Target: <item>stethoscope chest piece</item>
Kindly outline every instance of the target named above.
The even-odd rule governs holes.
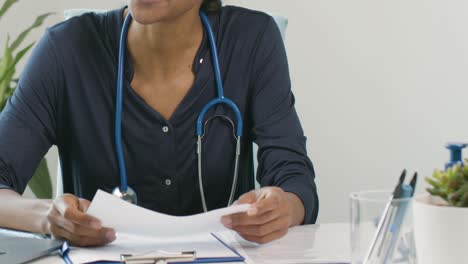
[[[120,198],[125,201],[136,205],[138,201],[137,200],[137,196],[135,191],[129,186],[127,186],[127,188],[126,192],[122,192],[119,185],[119,187],[114,188],[114,189],[112,192],[112,194]]]

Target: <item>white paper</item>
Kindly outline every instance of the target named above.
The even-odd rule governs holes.
[[[250,208],[250,204],[237,205],[200,214],[180,217],[167,215],[159,213],[134,205],[106,192],[98,190],[87,212],[89,214],[99,219],[105,227],[113,228],[118,234],[120,233],[157,238],[167,237],[188,236],[196,234],[207,234],[215,232],[228,230],[221,224],[220,220],[223,215],[228,215],[238,213],[245,212]]]
[[[152,238],[128,235],[119,235],[116,241],[106,246],[90,248],[72,248],[70,252],[70,257],[74,263],[84,263],[102,260],[119,261],[121,254],[131,254],[136,255],[161,252],[179,253],[185,251],[196,251],[196,258],[238,257],[235,253],[216,239],[212,234],[205,234],[203,235],[190,236],[174,238]]]

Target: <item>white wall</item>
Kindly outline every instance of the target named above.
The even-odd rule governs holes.
[[[228,2],[281,13],[289,17],[290,21],[286,41],[297,104],[308,139],[308,148],[315,165],[321,201],[320,221],[342,221],[348,219],[348,194],[357,190],[393,188],[402,168],[419,171],[421,175],[428,176],[435,167],[442,167],[449,154],[443,148],[445,141],[464,140],[468,139],[468,123],[464,120],[468,91],[468,37],[466,29],[468,22],[468,3],[464,1],[402,0],[383,1],[363,0],[344,1],[328,0],[301,1],[259,0],[251,1],[233,0]]]
[[[282,14],[290,19],[286,42],[297,105],[307,137],[309,153],[315,165],[321,202],[320,221],[347,221],[349,212],[348,193],[358,190],[393,188],[401,169],[417,170],[425,177],[436,167],[442,167],[448,155],[443,146],[446,141],[468,139],[468,122],[464,121],[465,98],[468,94],[468,39],[466,28],[468,24],[468,2],[461,0],[436,1],[432,0],[400,0],[384,1],[362,0],[345,1],[329,0],[230,0],[225,2]],[[88,7],[99,8],[110,8],[118,6],[123,2],[112,0],[90,1],[49,1],[48,6],[54,10]],[[38,10],[48,10],[43,1],[23,0],[23,7],[34,5],[28,12],[14,14],[12,20],[19,23]],[[0,34],[6,30],[1,21]]]

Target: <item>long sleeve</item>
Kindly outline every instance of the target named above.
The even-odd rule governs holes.
[[[292,92],[287,59],[285,48],[279,30],[271,17],[260,39],[254,61],[253,87],[252,102],[253,127],[252,136],[259,147],[257,179],[262,186],[279,186],[285,191],[294,193],[299,196],[305,207],[305,224],[315,223],[318,212],[318,196],[314,180],[315,176],[313,166],[306,153],[306,139],[294,106],[295,100]]]
[[[8,101],[6,106],[0,115],[0,188],[10,188],[22,194],[40,161],[55,142],[56,137],[57,89],[63,83],[61,69],[58,63],[48,31],[34,49],[31,56],[20,77],[19,83],[13,95]]]

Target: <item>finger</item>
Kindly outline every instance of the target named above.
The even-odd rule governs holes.
[[[245,235],[240,234],[246,240],[262,244],[264,244],[280,238],[286,235],[288,231],[287,227],[286,229],[284,229],[278,230],[265,236]]]
[[[280,217],[281,215],[276,211],[268,211],[268,212],[258,215],[250,216],[244,213],[241,214],[231,215],[230,220],[231,227],[241,226],[256,225],[264,224],[274,220]]]
[[[265,198],[257,200],[246,213],[250,216],[261,214],[277,209],[280,205],[280,202],[281,198],[278,194],[272,194],[270,195],[265,196]]]
[[[116,235],[115,230],[114,230],[110,228],[101,228],[101,229],[97,231],[90,229],[77,225],[75,225],[74,232],[72,232],[72,233],[85,237],[89,237],[104,241],[111,242],[115,240],[116,239]]]
[[[65,194],[58,200],[54,202],[54,206],[59,212],[63,216],[73,222],[83,225],[90,226],[97,229],[102,227],[100,221],[96,218],[86,214],[81,211],[80,203],[79,199],[75,196],[70,194]]]
[[[78,209],[78,207],[73,206],[69,206],[62,215],[65,218],[75,223],[80,225],[92,227],[92,228],[97,229],[101,228],[101,223],[98,219],[94,217],[84,213]]]
[[[103,228],[97,229],[90,227],[77,224],[63,217],[57,212],[53,212],[48,215],[48,219],[51,224],[57,225],[71,233],[83,236],[98,237],[105,237],[109,240],[115,240],[115,230],[108,228]]]
[[[66,240],[69,242],[71,242],[70,232],[67,231],[67,230],[60,226],[55,224],[51,224],[50,229],[50,233],[54,239],[65,240]]]
[[[98,246],[107,244],[115,240],[115,238],[111,240],[105,237],[99,236],[101,237],[93,237],[80,235],[73,233],[69,232],[69,231],[57,225],[53,225],[51,228],[52,234],[55,238],[61,238],[67,240],[71,245],[76,246]]]
[[[250,191],[240,196],[239,199],[234,202],[234,206],[236,204],[250,204],[255,203],[256,200],[259,195],[257,191]],[[245,215],[245,213],[241,213],[239,214],[235,214],[222,216],[221,221],[221,222],[225,227],[230,228],[231,228],[231,224],[232,222],[231,217],[235,215]]]
[[[234,202],[234,204],[249,204],[254,203],[257,199],[257,195],[255,191],[250,191],[240,196],[239,199]]]
[[[89,201],[85,199],[80,198],[79,201],[79,205],[80,211],[84,212],[85,213],[86,213],[90,205],[90,201]]]
[[[52,210],[54,211],[50,213],[47,217],[49,222],[53,225],[59,226],[64,229],[69,230],[69,231],[73,229],[73,225],[75,225],[70,221],[66,219],[55,209]]]
[[[68,207],[78,207],[78,199],[76,196],[69,194],[64,194],[64,195],[55,200],[54,201],[54,207],[58,210],[61,215],[64,215]]]
[[[115,234],[114,237],[100,236],[91,236],[81,235],[78,233],[74,233],[62,227],[57,225],[53,225],[51,228],[54,237],[63,238],[70,242],[72,245],[83,246],[97,246],[106,244],[111,242],[115,240]]]
[[[101,238],[105,238],[109,241],[115,240],[116,236],[114,230],[109,228],[104,228],[96,229],[74,223],[66,219],[59,215],[49,215],[49,221],[73,234],[86,237]]]
[[[287,217],[282,217],[269,222],[264,224],[259,225],[237,226],[233,227],[233,230],[243,235],[250,235],[260,237],[266,236],[279,230],[283,229],[287,229],[289,226],[289,222]]]

